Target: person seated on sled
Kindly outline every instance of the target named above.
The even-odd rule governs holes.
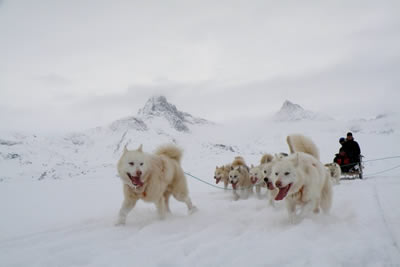
[[[355,141],[351,132],[349,132],[348,131],[346,140],[342,146],[350,160],[350,163],[355,163],[350,167],[353,167],[358,163],[360,162],[360,157],[361,151],[358,143]]]
[[[341,137],[339,140],[339,142],[343,148],[343,146],[346,140],[344,137]]]
[[[341,149],[340,147],[339,153],[335,155],[334,162],[338,164],[340,167],[342,172],[349,172],[352,166],[350,164],[350,160],[345,151],[343,147]]]

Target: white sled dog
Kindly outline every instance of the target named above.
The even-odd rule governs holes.
[[[275,155],[275,159],[273,156],[269,154],[265,154],[262,158],[260,167],[263,179],[264,184],[267,186],[269,193],[269,204],[274,207],[274,200],[278,192],[278,190],[274,185],[271,177],[273,164],[278,159],[280,159],[284,157],[280,154]]]
[[[325,164],[325,166],[327,169],[331,179],[332,179],[333,184],[340,184],[341,169],[339,165],[336,163],[327,163],[329,164]]]
[[[231,170],[229,173],[229,182],[231,183],[233,190],[234,199],[237,200],[242,196],[244,199],[248,198],[249,194],[253,193],[253,187],[250,180],[249,175],[249,169],[244,160],[242,157],[235,157],[235,158],[231,165]],[[240,189],[241,193],[240,195],[237,191],[237,189]]]
[[[229,164],[227,165],[219,167],[217,165],[214,174],[214,178],[217,185],[220,181],[223,181],[224,185],[224,188],[226,191],[229,183],[229,174],[231,167],[231,165]]]
[[[332,186],[326,170],[323,164],[319,162],[316,158],[308,154],[301,152],[297,152],[285,158],[277,160],[272,167],[272,180],[275,186],[279,191],[275,198],[276,201],[286,199],[286,205],[289,216],[289,220],[293,223],[298,223],[312,211],[317,214],[322,209],[324,213],[328,213],[331,207],[332,201]],[[296,206],[300,206],[300,212],[297,214]]]
[[[265,183],[263,182],[262,175],[261,165],[259,166],[255,166],[251,165],[249,172],[249,176],[252,186],[253,184],[256,188],[256,193],[258,198],[261,198],[261,187],[265,186]]]
[[[267,187],[267,185],[264,181],[264,178],[263,169],[265,166],[265,164],[269,163],[273,160],[273,156],[269,154],[264,154],[262,157],[258,166],[254,166],[252,164],[249,173],[251,183],[256,187],[257,198],[261,198],[261,188],[263,187]]]
[[[124,199],[119,214],[117,225],[121,225],[125,224],[127,215],[134,207],[137,201],[141,199],[147,202],[151,202],[155,203],[160,219],[165,218],[167,212],[170,212],[169,205],[169,199],[172,194],[178,201],[185,202],[190,213],[196,210],[189,197],[187,182],[180,164],[182,153],[180,149],[173,145],[167,145],[159,147],[154,155],[143,152],[141,144],[138,149],[130,151],[125,147],[117,166],[118,172],[123,184]]]
[[[309,154],[313,156],[318,160],[320,160],[320,158],[319,151],[317,147],[311,139],[303,135],[297,134],[292,134],[288,136],[286,140],[289,147],[290,153],[292,154],[296,152],[303,152]]]

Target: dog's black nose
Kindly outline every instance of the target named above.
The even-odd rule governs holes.
[[[216,179],[216,176],[214,176],[214,179]]]
[[[269,182],[269,179],[268,178],[264,178],[264,182],[267,183]]]

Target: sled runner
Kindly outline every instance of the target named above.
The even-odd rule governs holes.
[[[362,161],[363,156],[361,154],[357,162],[351,162],[347,164],[338,165],[340,165],[342,171],[341,176],[341,180],[354,179],[358,178],[363,179],[363,171],[364,167]]]

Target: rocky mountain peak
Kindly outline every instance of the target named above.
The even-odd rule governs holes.
[[[292,101],[286,100],[285,101],[282,106],[280,110],[281,111],[289,112],[304,111],[304,110],[300,105],[290,102]]]
[[[306,110],[303,107],[288,100],[286,100],[283,104],[280,110],[276,113],[274,117],[276,121],[291,121],[312,120],[331,120],[331,118],[325,115]]]
[[[138,111],[138,116],[144,120],[147,120],[156,117],[163,118],[167,120],[173,128],[178,131],[185,132],[189,132],[188,124],[200,124],[209,123],[205,120],[200,118],[196,118],[189,114],[178,110],[175,105],[169,103],[165,96],[153,96],[146,102],[143,108]]]
[[[182,113],[177,110],[176,106],[168,102],[165,96],[153,96],[146,102],[143,108],[138,111],[138,115],[146,117],[151,116],[158,116],[171,115],[181,118],[179,119],[183,119]]]

